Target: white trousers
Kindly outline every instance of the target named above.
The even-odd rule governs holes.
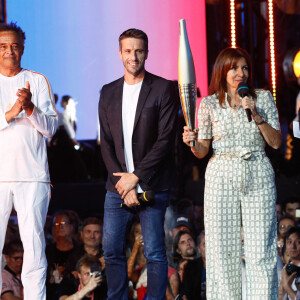
[[[46,300],[46,291],[45,284],[47,265],[45,254],[45,247],[44,228],[50,197],[50,184],[42,182],[0,182],[0,259],[2,262],[2,251],[5,240],[6,228],[13,204],[17,212],[20,234],[24,249],[24,258],[21,277],[24,289],[24,300]],[[0,274],[0,291],[1,293],[2,284],[1,271]]]
[[[277,276],[277,250],[276,211],[275,207],[276,193],[274,182],[274,172],[267,157],[262,154],[249,160],[222,156],[211,158],[206,171],[205,200],[205,222],[207,286],[206,294],[208,300],[242,300],[241,239],[241,223],[243,224],[246,267],[246,280],[247,300],[277,300],[278,283]]]

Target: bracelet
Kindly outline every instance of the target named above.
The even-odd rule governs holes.
[[[256,125],[261,125],[267,122],[263,119],[259,122],[256,122],[255,120]]]

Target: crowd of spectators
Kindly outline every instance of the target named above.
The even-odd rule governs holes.
[[[105,263],[102,248],[102,235],[103,223],[102,216],[80,219],[76,212],[69,210],[58,210],[52,216],[48,216],[45,229],[46,241],[47,241],[46,254],[48,262],[47,281],[47,300],[84,299],[106,299],[107,285],[105,275]],[[189,300],[206,299],[205,293],[206,281],[205,236],[203,222],[203,207],[196,206],[188,199],[183,199],[169,206],[166,214],[165,227],[165,237],[168,260],[168,286],[166,292],[166,300],[172,300],[176,299]],[[300,207],[299,198],[290,198],[278,211],[278,267],[281,299],[295,299],[300,275],[300,237],[299,218],[296,212]],[[143,235],[139,219],[136,217],[128,230],[127,247],[129,290],[128,299],[147,300],[147,264],[143,248]],[[12,215],[8,228],[5,247],[3,251],[5,259],[2,270],[3,278],[3,284],[1,300],[22,299],[22,291],[21,272],[23,257],[23,250],[17,230],[16,218]],[[245,272],[246,267],[243,257],[247,253],[242,253],[241,264],[243,271],[243,296],[247,287]],[[290,271],[288,264],[299,266],[299,270]],[[10,298],[13,294],[14,298]]]

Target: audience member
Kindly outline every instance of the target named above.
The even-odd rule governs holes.
[[[6,261],[6,265],[2,271],[2,287],[1,300],[19,300],[23,299],[23,288],[21,280],[21,275],[23,260],[23,254],[24,252],[22,243],[20,240],[16,240],[10,242],[4,246],[3,253],[5,256]]]
[[[176,204],[175,209],[176,215],[182,215],[186,216],[191,224],[193,224],[194,218],[194,204],[192,200],[188,198],[181,198]]]
[[[178,215],[174,217],[172,233],[174,239],[178,232],[184,230],[190,232],[191,234],[195,233],[193,231],[193,227],[190,220],[189,219],[186,215]]]
[[[76,241],[76,235],[78,227],[78,217],[76,213],[72,211],[68,210],[60,210],[55,213],[53,217],[53,235],[56,243],[46,246],[46,255],[48,263],[47,276],[47,300],[57,299],[57,289],[59,284],[62,280],[66,266],[68,262],[69,257],[78,250],[78,245]]]
[[[169,287],[170,293],[174,298],[178,297],[182,298],[184,294],[182,287],[182,284],[184,276],[184,270],[186,265],[188,261],[195,259],[197,255],[196,246],[193,238],[190,232],[185,230],[180,230],[176,235],[174,240],[173,249],[174,262],[177,262],[177,272],[171,275],[169,279]]]
[[[279,295],[278,300],[286,299],[293,300],[296,298],[297,288],[295,284],[295,279],[300,277],[297,276],[297,272],[293,271],[289,271],[291,264],[294,268],[296,266],[300,266],[300,227],[292,227],[286,232],[285,237],[285,242],[286,250],[290,256],[290,263],[282,270],[281,279],[279,287]]]
[[[282,254],[282,248],[284,244],[284,238],[285,234],[290,228],[295,227],[296,224],[293,218],[287,215],[285,215],[279,220],[278,225],[278,238],[277,236],[278,255],[281,256]]]
[[[288,215],[292,217],[295,221],[299,220],[299,216],[297,219],[296,214],[296,210],[299,209],[300,209],[300,199],[296,197],[288,197],[284,203],[283,208],[283,210],[285,215]]]
[[[103,222],[99,218],[93,217],[88,217],[83,223],[82,228],[80,232],[80,236],[83,243],[85,252],[91,255],[98,256],[102,256],[102,246],[103,226]]]
[[[77,247],[72,253],[69,258],[67,263],[65,273],[70,273],[70,272],[74,274],[75,268],[77,262],[83,255],[88,254],[97,258],[101,264],[102,267],[105,268],[104,256],[103,255],[102,244],[103,222],[99,218],[93,217],[89,217],[84,220],[80,232],[80,236],[82,244]]]
[[[147,270],[146,259],[144,255],[144,245],[141,226],[140,221],[134,223],[131,230],[130,234],[131,236],[131,240],[135,240],[134,241],[130,256],[127,262],[128,280],[130,280],[135,288],[138,300],[143,300],[147,292]]]
[[[169,277],[174,273],[177,268],[178,267],[174,261],[174,255],[173,248],[175,236],[176,236],[178,232],[183,230],[189,232],[193,235],[194,233],[192,224],[186,215],[172,215],[173,211],[169,211],[170,216],[168,222],[168,223],[165,229],[166,233],[166,239],[165,237],[166,242],[166,246],[167,254],[169,269],[171,268],[175,271],[170,274],[169,273]]]
[[[103,300],[107,298],[107,285],[102,285],[103,279],[103,270],[97,258],[97,257],[87,254],[86,254],[77,262],[78,279],[71,275],[65,277],[61,283],[60,287],[59,296],[60,294],[59,300],[73,300],[77,299],[92,300]]]
[[[174,259],[177,260],[183,259],[190,260],[194,259],[197,255],[195,243],[193,238],[190,232],[185,230],[180,230],[175,237],[174,242],[173,251]]]
[[[206,268],[205,245],[205,233],[203,232],[197,237],[197,246],[200,256],[200,257],[188,261],[184,271],[182,287],[182,291],[183,295],[185,295],[188,300],[202,300],[206,299]]]

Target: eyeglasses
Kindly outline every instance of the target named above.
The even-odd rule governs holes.
[[[290,225],[280,225],[279,228],[279,230],[285,230],[286,229],[287,230],[291,228],[292,227],[294,226]]]
[[[62,222],[56,222],[52,224],[56,227],[69,225],[71,223],[64,221],[60,221]]]

